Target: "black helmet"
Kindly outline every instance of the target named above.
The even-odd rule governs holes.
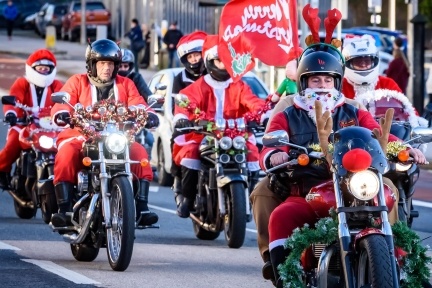
[[[341,90],[342,80],[344,76],[345,62],[343,56],[334,46],[323,43],[311,45],[303,52],[300,58],[297,71],[297,82],[298,90],[303,92],[307,87],[307,80],[310,76],[319,74],[320,75],[329,75],[333,77],[335,81],[335,89],[339,91]]]
[[[204,62],[202,58],[197,62],[193,64],[187,61],[187,55],[191,54],[189,53],[180,58],[180,59],[182,63],[185,67],[186,71],[187,71],[194,76],[198,76],[202,75],[205,70]]]
[[[113,79],[117,75],[118,69],[121,62],[122,56],[120,47],[116,43],[111,40],[107,39],[101,39],[89,44],[87,47],[85,55],[86,64],[87,72],[90,77],[96,78],[97,76],[96,66],[96,62],[101,61],[113,61],[115,66],[112,77]]]
[[[129,66],[128,70],[124,71],[118,71],[118,74],[125,77],[131,73],[134,70],[135,58],[131,50],[127,49],[123,48],[125,49],[121,49],[122,59],[121,63],[127,63]]]

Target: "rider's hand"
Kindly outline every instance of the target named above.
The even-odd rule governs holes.
[[[273,167],[284,163],[287,162],[289,158],[287,153],[285,152],[277,152],[270,156],[270,162]]]
[[[60,112],[54,116],[54,123],[59,126],[65,126],[70,123],[69,122],[71,117],[69,112]]]
[[[148,117],[146,123],[145,128],[149,129],[158,127],[159,125],[159,120],[158,116],[154,113],[150,112],[148,112]]]
[[[186,119],[179,119],[175,124],[175,128],[184,128],[193,127],[194,125],[190,120]]]
[[[10,126],[12,126],[16,125],[17,120],[17,116],[13,113],[9,112],[10,113],[7,113],[5,117],[4,122],[6,122],[10,124]]]
[[[409,155],[413,158],[416,163],[421,164],[425,164],[427,162],[425,157],[423,153],[418,149],[416,148],[412,148],[407,151],[409,151]]]

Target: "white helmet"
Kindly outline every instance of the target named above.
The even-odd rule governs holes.
[[[366,35],[350,37],[349,36],[344,39],[344,47],[342,53],[344,57],[346,62],[345,73],[345,77],[352,83],[356,85],[367,85],[372,83],[376,83],[377,79],[379,75],[379,63],[378,50],[375,44],[375,39],[370,35],[364,34]],[[369,58],[372,64],[370,68],[366,70],[361,70],[353,68],[353,59],[357,59],[357,62],[361,57],[362,59]]]

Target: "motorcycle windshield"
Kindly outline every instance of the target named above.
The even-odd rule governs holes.
[[[388,162],[379,142],[370,129],[357,126],[353,126],[349,127],[343,128],[334,133],[333,139],[334,149],[333,157],[337,170],[337,174],[340,176],[346,176],[347,171],[342,164],[342,160],[345,154],[349,151],[356,148],[362,149],[368,152],[372,158],[372,162],[371,166],[382,174],[386,172],[388,168]]]

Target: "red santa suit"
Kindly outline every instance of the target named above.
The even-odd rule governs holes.
[[[375,85],[372,82],[370,85],[360,86],[356,92],[354,88],[354,87],[345,76],[345,78],[343,78],[342,90],[342,94],[343,92],[344,96],[350,99],[355,99],[355,96],[359,94],[364,93],[371,90],[384,89],[394,90],[399,92],[403,92],[402,91],[394,80],[390,78],[383,76],[378,76],[378,79]]]
[[[60,133],[57,140],[58,153],[55,158],[54,175],[54,184],[62,182],[76,183],[76,176],[78,172],[82,167],[81,159],[82,159],[81,151],[83,143],[86,139],[80,132],[78,128],[72,129],[68,128]],[[73,105],[80,103],[85,107],[93,105],[97,102],[97,90],[95,86],[91,84],[86,74],[78,74],[71,77],[65,84],[61,90],[70,94],[70,104]],[[145,101],[138,91],[133,81],[128,78],[116,76],[113,87],[115,100],[119,102],[126,103],[127,106],[136,105],[147,105]],[[150,165],[143,167],[137,163],[130,166],[132,171],[139,179],[152,180],[153,174]],[[131,144],[130,154],[130,158],[134,160],[140,160],[149,157],[144,147],[135,142]],[[56,103],[51,111],[51,115],[54,119],[57,113],[66,112],[72,113],[72,109],[69,105]]]
[[[215,81],[210,75],[205,75],[192,84],[179,92],[189,97],[190,105],[194,105],[209,117],[229,119],[241,118],[247,112],[255,112],[264,106],[265,102],[252,93],[251,89],[243,81],[234,82],[230,79],[224,82]],[[173,158],[176,165],[181,165],[190,169],[199,170],[200,166],[198,146],[204,136],[194,133],[191,133],[174,138]],[[258,159],[259,152],[256,146],[255,138],[253,136],[248,138],[247,147],[248,153],[247,158],[249,171],[255,171],[259,170]],[[185,118],[193,120],[193,115],[187,109],[176,106],[173,123],[180,119]]]
[[[15,96],[17,102],[33,108],[28,114],[37,114],[40,108],[48,108],[53,106],[50,97],[51,94],[60,90],[63,85],[59,80],[55,80],[56,72],[56,60],[53,54],[48,50],[44,49],[40,49],[30,55],[26,62],[26,75],[17,79],[12,85],[10,89],[10,95]],[[20,125],[16,125],[9,128],[7,135],[6,143],[4,147],[0,152],[0,172],[10,172],[12,163],[19,157],[21,150],[19,139],[19,134],[25,126]],[[19,118],[25,117],[25,113],[22,109],[9,105],[4,105],[3,108],[4,115],[11,113],[15,114]],[[41,74],[33,68],[39,65],[51,66],[52,69],[48,75]],[[37,89],[43,89],[39,104],[38,102]]]

